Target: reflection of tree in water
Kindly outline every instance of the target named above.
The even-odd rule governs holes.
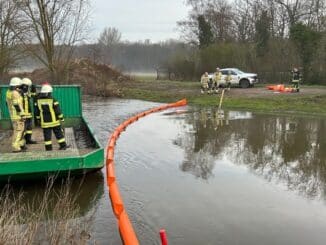
[[[277,118],[270,118],[266,120],[262,117],[258,117],[261,122],[255,123],[257,133],[255,136],[254,129],[248,125],[248,135],[242,139],[244,143],[242,148],[232,149],[233,155],[233,162],[247,165],[254,171],[270,181],[275,180],[285,183],[290,190],[296,190],[310,197],[322,196],[325,197],[324,193],[326,190],[326,176],[325,157],[322,152],[326,150],[322,140],[326,140],[325,120],[297,118],[293,119],[287,117]],[[293,123],[296,125],[293,129]]]
[[[181,167],[182,170],[189,172],[200,178],[207,179],[212,176],[212,171],[214,167],[214,162],[218,156],[224,154],[236,164],[245,164],[253,171],[270,181],[276,181],[285,183],[290,190],[296,190],[310,197],[315,197],[319,196],[326,197],[326,119],[297,118],[285,116],[273,116],[255,115],[254,119],[250,120],[230,120],[229,125],[225,125],[225,120],[223,126],[216,127],[216,117],[214,108],[188,115],[186,120],[188,124],[192,124],[194,129],[194,134],[187,133],[180,141],[183,148],[185,148],[185,159]]]
[[[196,177],[201,178],[206,180],[210,177],[212,176],[212,171],[214,167],[214,157],[211,155],[206,153],[210,151],[206,148],[210,146],[206,144],[205,148],[201,149],[197,152],[192,154],[187,154],[181,166],[181,170],[186,172],[190,172]]]
[[[186,120],[189,123],[193,123],[194,134],[187,134],[180,140],[179,138],[180,146],[184,148],[186,153],[185,159],[180,167],[182,171],[191,172],[195,176],[203,179],[207,179],[212,176],[212,171],[215,164],[214,162],[217,154],[222,152],[227,142],[230,140],[228,136],[231,132],[228,128],[228,121],[224,119],[221,119],[216,109],[212,109],[208,110],[202,110],[193,114],[189,114]],[[224,131],[219,130],[224,127]]]

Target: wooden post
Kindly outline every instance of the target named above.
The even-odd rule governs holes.
[[[218,111],[219,113],[221,110],[222,104],[224,96],[225,89],[223,89],[222,92],[219,104]]]

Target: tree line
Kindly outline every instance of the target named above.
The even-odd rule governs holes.
[[[326,83],[326,0],[236,0],[232,1],[222,0],[187,0],[186,4],[191,8],[187,19],[177,23],[184,40],[193,47],[192,53],[178,53],[169,61],[169,67],[181,76],[190,78],[197,77],[205,71],[214,71],[216,66],[225,67],[237,67],[245,70],[257,72],[267,81],[282,82],[288,78],[289,70],[295,66],[301,68],[306,83]]]
[[[141,42],[133,42],[121,41],[121,34],[118,29],[109,27],[104,29],[95,43],[82,42],[88,37],[90,11],[89,0],[0,0],[0,79],[4,80],[13,66],[17,65],[23,66],[34,62],[47,68],[51,75],[51,79],[56,82],[69,80],[69,68],[71,60],[75,58],[86,57],[96,62],[111,64],[123,71],[154,71],[159,68],[163,68],[177,78],[197,80],[204,71],[214,71],[216,67],[235,67],[252,72],[257,72],[262,80],[269,82],[286,82],[290,77],[289,71],[295,66],[301,68],[306,83],[326,84],[326,0],[320,0],[187,0],[186,4],[190,7],[189,17],[177,23],[183,41],[175,41],[171,40],[159,43],[151,43],[149,39]]]

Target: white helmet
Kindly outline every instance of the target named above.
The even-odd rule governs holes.
[[[21,86],[22,82],[22,80],[21,79],[17,77],[13,77],[12,79],[11,77],[10,84],[9,85],[13,87]]]
[[[51,86],[47,84],[46,84],[42,86],[41,89],[40,93],[52,93],[53,89],[52,86]]]
[[[23,78],[22,80],[22,84],[24,85],[31,86],[32,84],[32,83],[31,79],[27,78]]]

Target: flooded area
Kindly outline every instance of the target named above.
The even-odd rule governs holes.
[[[325,185],[326,171],[326,118],[318,118],[266,115],[247,112],[226,112],[222,121],[215,109],[203,109],[187,107],[186,109],[177,109],[150,115],[131,125],[118,141],[115,154],[116,172],[123,198],[141,244],[159,244],[158,232],[160,228],[166,228],[170,244],[324,244],[324,231],[326,227]],[[87,117],[100,139],[105,145],[107,139],[106,134],[127,117],[135,113],[157,105],[139,101],[108,100],[90,102],[83,107]],[[110,234],[106,233],[107,237],[101,242],[110,240]],[[113,225],[104,220],[105,227]],[[105,115],[107,119],[100,120]]]
[[[269,244],[324,244],[326,223],[326,118],[286,115],[272,115],[247,112],[227,111],[222,115],[214,108],[197,108],[188,106],[152,114],[132,124],[118,139],[115,151],[115,170],[123,199],[139,240],[141,244],[160,244],[158,231],[162,228],[167,230],[168,239],[171,244],[219,244],[223,245],[244,244],[252,245]],[[105,170],[99,173],[87,176],[78,201],[81,207],[81,216],[92,215],[92,237],[99,244],[121,244],[116,220],[113,214],[105,182]],[[107,99],[86,97],[83,104],[84,115],[101,143],[105,147],[109,136],[118,125],[130,116],[160,104],[135,100]],[[26,192],[37,192],[37,187],[32,187]]]

